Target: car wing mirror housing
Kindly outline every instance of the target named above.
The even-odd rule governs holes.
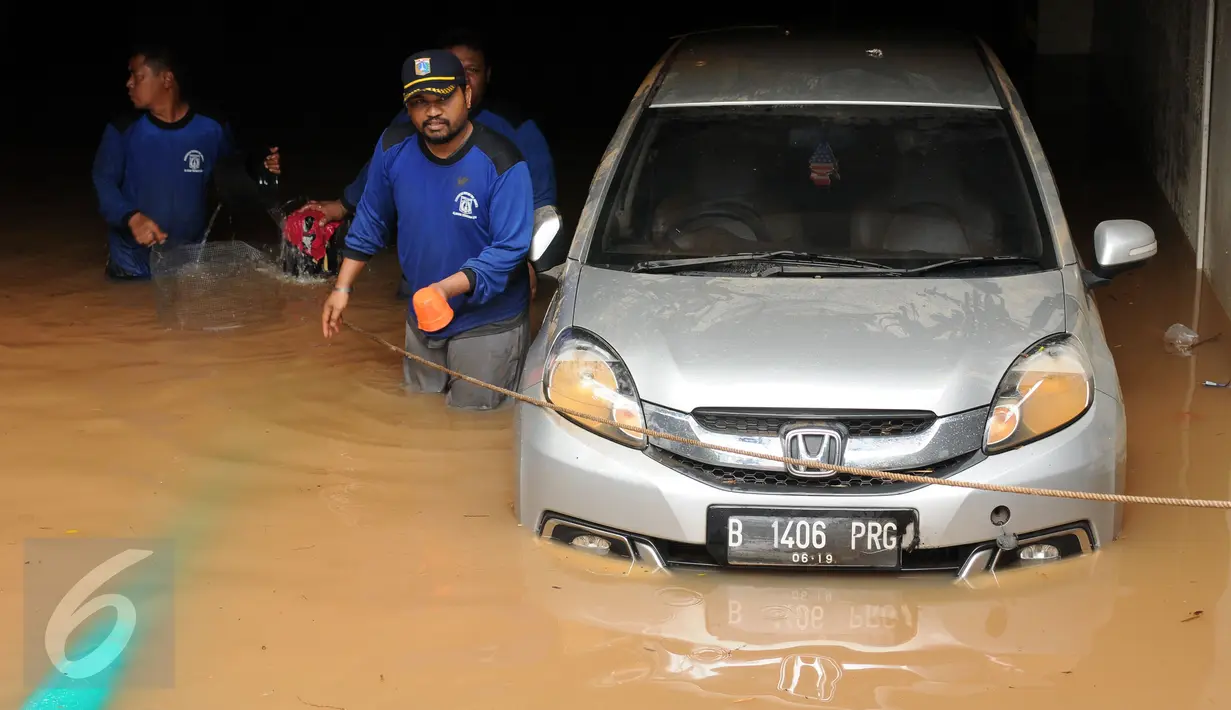
[[[534,213],[534,224],[532,238],[528,256],[531,262],[539,272],[556,264],[545,263],[552,252],[559,251],[550,249],[558,238],[562,229],[562,219],[555,206],[548,205],[536,209]]]
[[[1151,227],[1138,220],[1123,219],[1102,221],[1094,230],[1095,262],[1092,270],[1093,282],[1088,284],[1094,286],[1104,284],[1119,274],[1142,265],[1157,253],[1158,249],[1155,233]]]

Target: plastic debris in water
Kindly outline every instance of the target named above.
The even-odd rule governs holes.
[[[1199,341],[1198,333],[1180,323],[1176,323],[1169,327],[1163,336],[1168,351],[1186,357],[1190,355],[1192,347]]]
[[[883,51],[878,48],[874,48],[866,50],[866,54],[870,57],[879,59],[883,57]]]

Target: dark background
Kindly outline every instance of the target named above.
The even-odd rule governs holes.
[[[232,117],[237,136],[251,151],[278,144],[284,155],[283,195],[335,198],[368,156],[382,129],[399,108],[400,66],[406,55],[433,44],[438,33],[452,25],[476,25],[490,36],[493,74],[490,92],[512,100],[538,120],[555,156],[561,206],[567,217],[578,215],[595,165],[638,84],[678,33],[739,24],[780,24],[846,28],[950,27],[981,33],[1014,73],[1026,66],[1032,52],[1022,18],[1032,14],[1029,0],[971,0],[922,5],[884,2],[809,2],[805,11],[777,4],[763,12],[710,10],[686,5],[574,3],[517,17],[496,6],[424,3],[144,3],[85,5],[3,3],[4,59],[10,75],[3,148],[4,201],[19,201],[21,214],[62,209],[65,199],[90,210],[90,161],[108,116],[129,106],[124,86],[130,45],[145,38],[170,43],[187,60],[194,91]]]

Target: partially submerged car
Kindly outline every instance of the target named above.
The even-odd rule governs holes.
[[[759,27],[690,35],[676,41],[638,89],[596,173],[551,305],[524,364],[521,392],[581,413],[705,445],[690,444],[532,407],[517,408],[518,521],[545,538],[653,564],[898,571],[945,570],[960,576],[1086,554],[1118,536],[1121,505],[908,483],[835,472],[832,465],[1019,486],[1110,493],[1124,491],[1126,428],[1118,377],[1090,290],[1157,253],[1153,230],[1132,219],[1101,222],[1093,234],[1096,263],[1087,270],[1073,244],[1049,166],[1016,91],[990,48],[975,39],[940,37],[864,41]],[[804,468],[704,445],[806,460]]]

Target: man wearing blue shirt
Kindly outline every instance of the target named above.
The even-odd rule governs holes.
[[[150,279],[150,249],[153,244],[181,245],[202,240],[209,215],[208,190],[211,179],[220,179],[233,193],[245,191],[237,180],[249,179],[226,121],[190,105],[182,97],[173,57],[165,48],[141,48],[130,56],[127,89],[135,111],[112,120],[105,128],[93,164],[93,180],[101,212],[108,229],[107,277],[122,281]],[[270,173],[281,173],[276,147],[263,161]]]
[[[472,99],[470,119],[503,135],[513,141],[525,158],[530,172],[534,191],[535,227],[558,214],[556,182],[553,159],[546,140],[535,121],[526,118],[511,104],[486,97],[492,70],[485,41],[479,33],[466,27],[449,31],[439,39],[438,46],[453,53],[462,62]],[[341,220],[353,214],[367,183],[369,165],[365,164],[353,181],[345,188],[341,199],[312,204],[324,212],[330,220]],[[401,110],[393,118],[388,127],[412,125],[406,111]],[[403,282],[399,294],[400,298],[409,296],[407,283]],[[535,275],[530,271],[532,289]]]
[[[383,132],[370,161],[367,183],[344,241],[342,263],[334,290],[323,307],[322,325],[325,338],[337,333],[354,281],[372,255],[395,239],[399,262],[412,292],[432,291],[451,308],[453,315],[445,326],[426,332],[420,326],[413,299],[407,316],[405,346],[408,351],[468,376],[515,390],[529,337],[529,277],[525,264],[531,240],[534,206],[533,184],[528,164],[514,142],[470,118],[472,96],[461,61],[448,50],[429,50],[410,56],[403,65],[403,96],[410,122],[391,126]],[[445,394],[449,406],[483,410],[498,408],[505,397],[406,359],[403,375],[409,390]]]

